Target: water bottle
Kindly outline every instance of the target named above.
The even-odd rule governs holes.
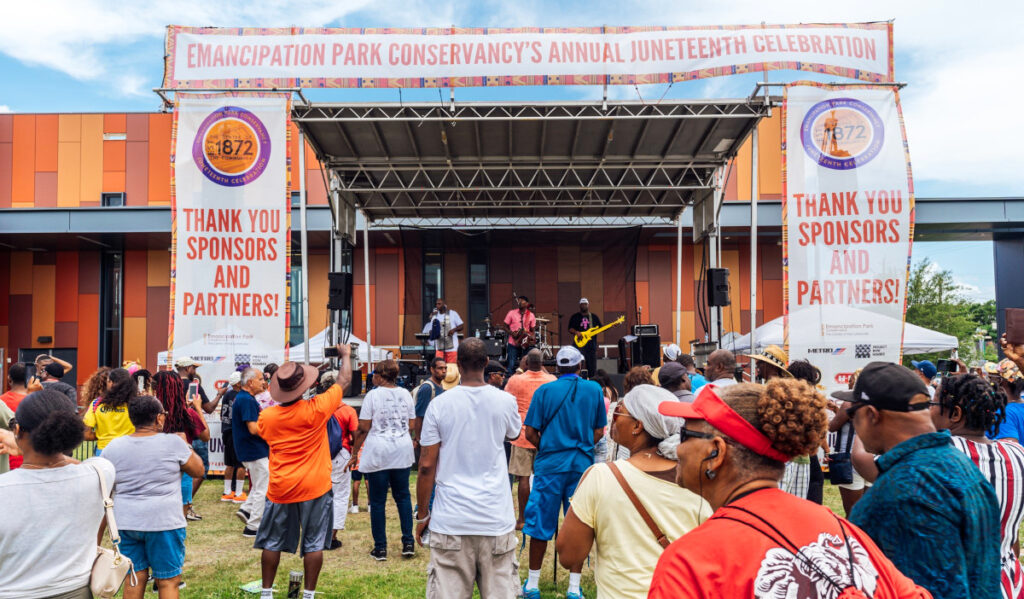
[[[290,571],[289,578],[289,582],[287,594],[287,599],[299,599],[302,594],[302,587],[303,571]]]
[[[475,336],[476,338],[480,338],[480,331],[478,327],[475,331]]]

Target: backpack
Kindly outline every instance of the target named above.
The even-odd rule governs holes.
[[[424,386],[428,386],[431,392],[430,401],[432,401],[436,396],[436,388],[432,383],[431,385],[430,378],[414,388],[411,393],[413,398],[414,402],[418,402],[418,395],[420,391]]]
[[[343,447],[343,432],[340,424],[337,418],[332,415],[328,419],[326,427],[329,444],[330,455],[332,460],[339,454]]]

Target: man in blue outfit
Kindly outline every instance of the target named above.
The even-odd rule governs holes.
[[[236,394],[232,407],[232,434],[236,457],[248,470],[251,482],[249,495],[235,515],[245,524],[242,535],[254,539],[261,524],[269,481],[269,448],[266,442],[258,435],[257,424],[261,410],[255,397],[268,387],[261,371],[250,367],[241,372],[241,390]]]
[[[856,381],[847,411],[866,450],[879,455],[876,461],[879,473],[874,485],[852,509],[849,519],[867,533],[902,572],[934,595],[945,599],[968,598],[997,598],[1001,596],[1000,513],[994,489],[967,456],[953,447],[949,431],[936,432],[928,412],[929,394],[924,382],[912,371],[894,363],[872,362],[865,367]]]
[[[563,512],[568,511],[569,501],[584,471],[593,464],[595,444],[603,435],[607,419],[602,389],[598,383],[582,379],[579,375],[584,356],[574,347],[566,346],[560,349],[556,357],[559,378],[538,388],[534,394],[524,422],[525,437],[538,448],[534,463],[534,480],[526,507],[524,533],[530,537],[529,574],[523,589],[525,599],[540,599],[539,583],[540,571],[548,542],[554,537],[557,528],[560,506]],[[580,587],[580,570],[571,571],[566,599],[583,599]]]

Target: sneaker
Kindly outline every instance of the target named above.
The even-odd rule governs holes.
[[[414,544],[410,543],[404,543],[402,550],[402,556],[407,558],[414,556],[415,552]]]
[[[371,557],[378,561],[386,561],[387,557],[387,549],[380,549],[374,548],[370,553]]]
[[[223,502],[232,502],[234,501],[236,497],[234,493],[235,492],[233,492],[222,495],[220,499]]]
[[[186,519],[190,521],[201,521],[203,518],[199,515],[190,507],[186,515]]]
[[[234,514],[242,521],[243,524],[247,524],[248,520],[250,517],[250,513],[244,510],[240,509]]]
[[[359,513],[359,506],[357,505],[352,505],[348,512],[351,514],[355,514]]]
[[[242,533],[242,537],[255,538],[257,534],[257,530],[249,527],[245,527]]]
[[[566,599],[585,599],[583,593],[582,595],[582,591],[578,592],[567,592],[566,597]]]
[[[335,550],[340,549],[343,545],[342,541],[341,541],[337,539],[332,539],[332,540],[329,547],[328,546],[328,550]]]
[[[541,599],[540,589],[527,589],[524,582],[522,589],[522,597],[525,599]]]
[[[236,504],[240,504],[244,503],[247,499],[247,494],[243,492],[244,493],[237,494],[232,501],[232,502]]]

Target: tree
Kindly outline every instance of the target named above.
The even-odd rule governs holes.
[[[954,282],[952,273],[948,270],[939,270],[929,259],[925,258],[913,266],[907,284],[907,298],[906,321],[922,327],[942,332],[956,337],[960,341],[959,353],[963,359],[972,359],[976,351],[973,345],[973,336],[979,325],[975,315],[975,305],[967,301],[963,296],[961,287]],[[915,359],[929,359],[934,361],[943,355],[937,353],[915,356]],[[978,309],[978,317],[984,317],[984,309]]]

